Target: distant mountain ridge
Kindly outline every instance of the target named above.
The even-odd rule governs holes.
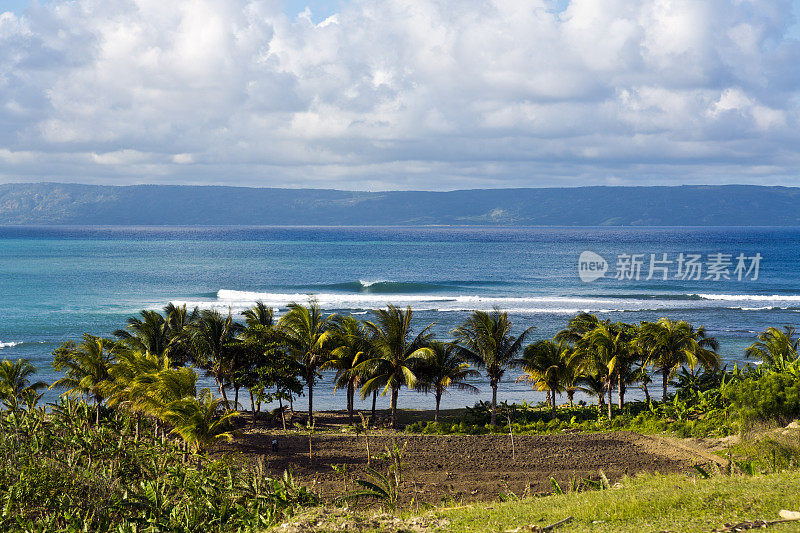
[[[696,186],[541,188],[467,190],[444,192],[409,191],[361,192],[319,189],[291,189],[214,186],[137,185],[131,186],[105,186],[51,183],[0,184],[0,225],[426,225],[686,226],[800,226],[800,188],[744,185]]]

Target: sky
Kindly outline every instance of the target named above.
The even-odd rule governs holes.
[[[743,183],[800,186],[800,0],[117,0],[0,0],[0,183],[49,181],[106,184],[171,183],[382,190],[614,185],[662,185]]]

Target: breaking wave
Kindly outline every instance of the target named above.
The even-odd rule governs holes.
[[[771,310],[796,310],[800,295],[667,294],[637,294],[554,296],[489,296],[477,294],[464,294],[466,290],[440,284],[375,280],[362,280],[358,282],[337,284],[317,285],[317,290],[302,289],[293,291],[269,292],[221,289],[200,301],[174,301],[173,303],[190,307],[211,308],[238,313],[259,301],[280,311],[292,302],[306,303],[312,297],[326,310],[365,311],[385,307],[389,302],[399,307],[409,306],[417,311],[462,312],[499,308],[514,313],[576,314],[580,312],[607,313],[628,312],[678,312],[688,310],[766,311]],[[753,305],[754,301],[763,305]]]

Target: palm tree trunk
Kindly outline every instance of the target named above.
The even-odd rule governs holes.
[[[611,420],[612,418],[612,392],[613,388],[611,382],[609,382],[608,385],[608,393],[607,391],[608,397],[608,419]]]
[[[372,426],[375,424],[376,410],[377,391],[376,389],[373,393],[372,403],[371,414],[369,425]]]
[[[312,426],[314,421],[313,418],[313,382],[308,380],[308,423]]]
[[[238,402],[239,392],[240,387],[237,385],[234,386],[235,393],[234,404],[233,409],[237,411],[239,404]]]
[[[353,424],[354,399],[354,385],[352,381],[348,382],[347,397],[348,422],[349,426]]]
[[[666,367],[662,369],[662,402],[666,402],[669,372],[669,371]]]
[[[222,397],[226,407],[226,410],[230,408],[228,402],[227,396],[222,382],[219,377],[215,377],[216,381]]]
[[[493,391],[492,398],[491,412],[490,423],[492,426],[496,426],[496,413],[497,397],[497,393],[498,385],[496,381],[492,380],[491,386]]]
[[[574,407],[574,397],[575,391],[572,387],[567,390],[567,394],[570,407]]]
[[[642,387],[645,394],[646,400],[648,403],[649,405],[650,401],[650,397],[649,390],[647,383],[645,382]]]
[[[555,420],[557,415],[556,414],[556,407],[555,390],[551,390],[550,392],[552,396],[552,403],[551,407],[552,411],[551,410],[552,415],[552,419]]]
[[[618,378],[618,406],[620,410],[623,409],[624,405],[625,385],[624,380],[621,374]]]
[[[95,398],[96,402],[96,426],[99,426],[100,422],[100,412],[101,402],[100,398],[96,396]]]
[[[256,415],[255,404],[253,394],[251,390],[249,395],[250,397],[251,408],[252,418],[252,424],[255,425],[256,419]]]
[[[279,402],[279,409],[281,417],[282,424],[283,430],[286,430],[286,426],[285,415],[283,406],[282,402],[282,398],[279,394],[278,396]]]
[[[444,391],[438,390],[437,390],[435,394],[435,400],[436,404],[435,409],[435,416],[434,421],[438,423],[438,418],[440,410],[440,403],[443,392]]]
[[[397,427],[396,413],[397,405],[397,399],[399,391],[399,388],[394,388],[393,386],[391,393],[391,421],[390,421],[392,429],[396,429]]]

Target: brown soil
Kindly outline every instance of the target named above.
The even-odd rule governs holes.
[[[598,434],[567,433],[537,436],[514,436],[514,451],[509,435],[482,435],[472,436],[450,435],[416,435],[382,430],[370,432],[370,453],[376,457],[395,441],[404,451],[405,479],[404,492],[419,501],[435,504],[447,501],[496,500],[504,494],[513,493],[519,495],[552,492],[551,476],[566,490],[572,480],[588,477],[598,479],[600,469],[613,482],[623,476],[644,472],[666,473],[691,470],[693,464],[708,463],[708,458],[667,440],[626,432]],[[312,434],[312,457],[309,461],[309,437],[307,432],[255,428],[243,430],[232,446],[249,460],[263,459],[267,468],[275,476],[290,468],[303,483],[310,485],[326,499],[331,499],[346,492],[343,476],[332,469],[331,465],[346,465],[348,473],[347,489],[352,490],[352,478],[364,478],[363,470],[367,458],[365,437],[356,435],[335,423],[331,424],[330,414],[326,430]],[[385,465],[372,460],[372,466],[385,472]],[[278,451],[272,452],[272,440],[277,440]]]

